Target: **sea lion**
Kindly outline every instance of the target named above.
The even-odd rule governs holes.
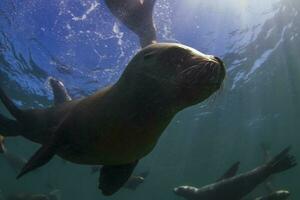
[[[294,157],[288,154],[291,147],[288,147],[267,163],[254,169],[251,171],[235,176],[228,178],[223,179],[213,184],[208,185],[201,188],[198,188],[190,186],[182,186],[174,188],[175,194],[183,197],[189,200],[218,200],[222,199],[235,200],[239,200],[251,192],[257,186],[266,180],[270,175],[282,172],[296,166],[296,162]]]
[[[48,81],[53,93],[54,99],[54,105],[58,105],[64,103],[68,101],[71,101],[72,99],[68,93],[67,90],[62,82],[52,77],[49,77]]]
[[[0,121],[0,130],[7,130],[3,136],[8,136],[15,132],[14,127],[22,126],[22,131],[17,131],[24,137],[32,141],[42,144],[41,148],[32,156],[17,178],[47,163],[56,155],[64,159],[78,164],[97,165],[102,165],[99,181],[99,187],[104,195],[111,195],[119,190],[127,181],[139,160],[151,152],[155,146],[161,134],[176,114],[187,107],[200,103],[219,90],[225,77],[225,68],[223,63],[219,58],[205,54],[184,45],[169,43],[161,43],[151,45],[143,49],[130,61],[120,79],[113,85],[83,99],[70,101],[60,105],[44,109],[20,110],[6,95],[0,88],[0,98],[10,113],[14,116],[16,120],[7,119],[16,126],[8,126]]]
[[[290,196],[290,192],[286,190],[280,190],[278,191],[277,191],[265,196],[256,198],[253,200],[287,200]]]
[[[138,35],[140,42],[142,48],[148,45],[156,42],[156,30],[153,21],[153,10],[156,0],[104,0],[107,6],[116,18],[117,18],[133,32]]]

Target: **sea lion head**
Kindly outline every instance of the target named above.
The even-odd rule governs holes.
[[[134,95],[141,94],[143,98],[149,97],[153,102],[156,97],[160,99],[159,101],[179,110],[203,101],[217,91],[221,86],[225,76],[225,68],[223,62],[218,58],[210,55],[206,55],[194,49],[184,45],[172,43],[156,43],[148,46],[140,51],[131,61],[128,65],[120,81],[126,81],[128,86],[135,89]]]
[[[189,198],[187,199],[191,198],[197,193],[198,189],[194,187],[188,186],[181,186],[174,188],[173,191],[176,195],[187,198]]]
[[[68,93],[64,85],[61,81],[54,79],[56,78],[50,77],[49,77],[48,81],[51,88],[53,92],[54,98],[54,103],[57,105],[71,100],[71,98]]]
[[[60,93],[62,91],[66,91],[64,84],[60,81],[52,77],[51,78],[50,76],[48,80],[50,85],[53,90],[54,93]]]

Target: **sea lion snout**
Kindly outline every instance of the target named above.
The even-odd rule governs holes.
[[[183,85],[189,88],[196,87],[210,87],[213,89],[219,89],[224,79],[225,75],[225,68],[223,63],[219,58],[212,56],[208,56],[205,60],[204,58],[199,56],[200,57],[193,57],[193,61],[191,65],[178,74],[180,81],[182,81]]]

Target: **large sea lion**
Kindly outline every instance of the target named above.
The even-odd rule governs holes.
[[[252,191],[260,184],[273,174],[279,173],[289,169],[297,165],[294,157],[288,154],[290,149],[291,148],[286,148],[280,153],[272,159],[269,162],[250,171],[239,175],[225,178],[223,178],[215,183],[199,188],[194,187],[190,186],[182,186],[174,188],[175,194],[183,197],[189,200],[218,200],[222,199],[231,200],[239,200],[241,199]]]
[[[4,136],[12,136],[17,133],[30,140],[41,144],[42,146],[30,159],[18,177],[45,164],[57,155],[64,159],[75,163],[91,165],[103,165],[100,174],[99,187],[104,195],[111,195],[120,189],[126,182],[140,159],[152,151],[164,129],[168,126],[174,115],[185,108],[199,103],[205,100],[219,89],[225,76],[225,69],[221,60],[213,56],[203,54],[196,50],[183,45],[170,43],[152,44],[139,52],[130,62],[119,80],[113,85],[83,99],[70,101],[50,108],[40,109],[20,110],[6,95],[0,88],[0,98],[15,120],[5,118],[0,120],[0,131],[5,129]]]
[[[138,35],[140,42],[141,47],[144,47],[148,45],[156,42],[156,30],[153,21],[153,10],[156,0],[105,0],[107,6],[111,11],[115,17],[116,17],[132,31]]]

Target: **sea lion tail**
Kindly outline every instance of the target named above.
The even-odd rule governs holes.
[[[296,166],[297,164],[295,157],[289,154],[291,147],[287,147],[270,161],[267,164],[267,168],[270,174],[273,174],[281,172],[287,170]]]

